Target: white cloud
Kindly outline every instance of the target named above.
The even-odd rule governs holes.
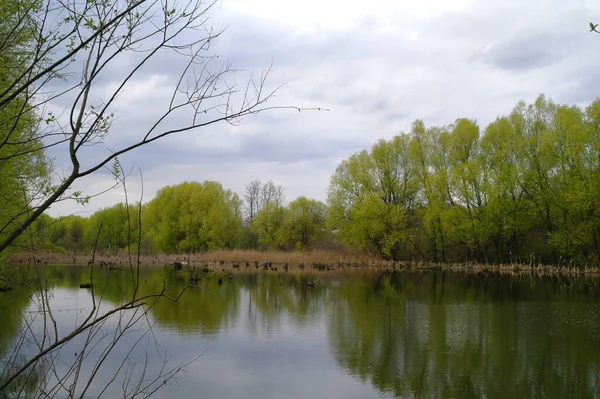
[[[383,30],[397,26],[398,19],[417,18],[429,19],[435,18],[445,12],[462,10],[475,1],[473,0],[424,0],[420,1],[404,0],[372,0],[368,2],[362,1],[332,0],[325,1],[319,0],[306,0],[298,2],[271,0],[227,0],[223,2],[223,7],[227,12],[243,14],[254,18],[272,20],[288,26],[293,30],[302,31],[325,31],[350,29],[358,22],[362,20],[370,21],[373,26]]]

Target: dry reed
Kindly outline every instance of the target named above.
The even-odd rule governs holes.
[[[596,275],[600,274],[600,267],[571,267],[536,264],[485,264],[467,263],[435,264],[427,262],[396,262],[375,258],[366,254],[327,250],[301,251],[262,251],[233,249],[191,254],[158,254],[141,256],[140,263],[145,266],[160,266],[171,265],[176,262],[180,262],[189,267],[210,268],[221,271],[253,271],[257,270],[278,272],[305,273],[322,272],[326,274],[343,272],[375,272],[397,270],[450,270],[469,274],[492,273],[519,276],[530,274],[535,275],[562,275],[567,276]],[[92,257],[88,254],[60,253],[37,253],[36,258],[37,263],[50,264],[89,264]],[[127,251],[99,251],[95,257],[95,264],[121,266],[130,265]],[[13,253],[10,260],[13,265],[26,265],[34,263],[30,252]],[[132,254],[132,263],[135,264],[136,258]]]

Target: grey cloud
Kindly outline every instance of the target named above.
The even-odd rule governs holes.
[[[312,161],[325,160],[331,157],[343,156],[359,147],[351,141],[341,138],[313,135],[287,135],[283,133],[265,132],[264,134],[231,136],[223,137],[223,140],[231,141],[233,145],[229,147],[196,146],[184,143],[186,139],[182,137],[176,140],[165,140],[159,144],[151,144],[126,156],[139,167],[146,169],[152,168],[159,164],[167,166],[192,164],[199,165],[224,165],[242,162],[250,164],[260,162],[277,164],[281,167],[286,164],[291,164],[303,161]]]
[[[330,108],[329,112],[274,111],[245,118],[239,127],[219,124],[164,139],[122,157],[123,165],[141,167],[147,180],[155,187],[187,180],[217,179],[227,188],[241,191],[249,180],[276,178],[293,195],[305,190],[320,198],[324,197],[328,179],[340,160],[361,149],[370,147],[380,137],[388,138],[409,127],[413,119],[423,119],[428,124],[445,125],[460,117],[476,118],[483,125],[511,109],[520,100],[531,101],[543,92],[558,102],[588,102],[597,97],[599,39],[586,31],[589,14],[579,1],[551,0],[545,4],[523,2],[519,0],[495,1],[480,0],[467,9],[427,20],[399,20],[393,30],[378,29],[377,22],[360,21],[351,29],[315,34],[297,32],[273,21],[233,14],[217,15],[215,20],[229,25],[224,34],[216,40],[209,54],[220,54],[213,67],[221,67],[228,62],[241,71],[235,76],[240,87],[252,72],[258,74],[273,61],[273,71],[268,84],[270,88],[287,83],[269,105],[291,105]],[[91,161],[137,138],[162,109],[164,94],[148,93],[135,104],[126,104],[117,110],[119,118],[105,144],[86,149],[86,161]],[[140,81],[159,73],[169,84],[174,82],[185,61],[166,52],[159,53],[153,64],[140,72]],[[107,78],[120,76],[126,69],[129,59],[113,68]],[[184,115],[177,115],[165,127],[185,124]],[[409,32],[419,32],[410,41]]]
[[[569,41],[565,38],[551,34],[541,34],[527,37],[519,37],[503,41],[496,45],[493,45],[490,49],[479,54],[477,58],[480,58],[491,65],[504,70],[513,71],[520,71],[546,67],[568,58],[571,54],[569,50]]]
[[[554,81],[557,86],[558,96],[555,96],[554,100],[561,103],[578,104],[584,107],[599,97],[598,83],[600,80],[600,70],[597,66],[597,61],[592,54],[580,58],[582,58],[578,65],[570,66],[568,69],[554,75]]]

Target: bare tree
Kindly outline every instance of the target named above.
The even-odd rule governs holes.
[[[284,189],[282,185],[275,185],[273,181],[270,180],[262,186],[260,199],[259,202],[259,210],[263,208],[267,203],[273,203],[277,208],[283,206],[285,200],[284,193]]]
[[[42,284],[43,279],[38,279],[40,285],[32,297],[34,311],[23,315],[24,322],[15,344],[5,357],[3,366],[0,370],[0,392],[10,397],[46,398],[61,397],[84,397],[92,391],[104,393],[114,391],[120,383],[122,391],[121,397],[130,398],[139,396],[148,397],[190,363],[169,365],[165,355],[158,353],[160,364],[158,370],[149,368],[150,357],[146,349],[154,347],[160,352],[159,345],[156,341],[149,312],[159,298],[166,297],[165,291],[150,295],[141,295],[117,307],[104,300],[104,287],[99,287],[98,294],[94,292],[86,305],[92,309],[75,329],[63,336],[53,313],[59,310],[53,303],[53,289]],[[125,336],[133,336],[135,340],[122,341]],[[103,373],[103,377],[96,382],[96,375]],[[27,356],[32,350],[35,355]],[[43,275],[43,270],[37,272]]]
[[[23,326],[10,352],[0,357],[0,393],[5,393],[10,397],[51,398],[56,397],[83,398],[93,390],[98,395],[114,396],[115,387],[120,384],[120,396],[124,398],[149,397],[168,381],[175,377],[185,366],[197,359],[193,358],[185,363],[170,365],[166,356],[160,349],[153,330],[154,323],[149,314],[159,299],[178,301],[188,287],[178,291],[176,296],[169,295],[165,281],[159,292],[141,293],[140,288],[141,225],[134,238],[127,188],[124,171],[120,166],[117,174],[125,195],[125,207],[127,211],[127,228],[129,279],[120,281],[122,301],[116,306],[105,298],[111,278],[111,273],[97,288],[95,283],[102,281],[94,277],[96,248],[92,255],[89,283],[84,286],[90,289],[90,295],[84,307],[90,309],[73,329],[65,330],[55,317],[54,294],[44,270],[39,264],[34,247],[35,232],[28,229],[24,233],[30,243],[33,268],[36,276],[33,280],[33,292],[31,299],[35,310],[22,314]],[[154,345],[159,362],[152,359],[147,351]],[[139,224],[141,219],[143,192],[137,206]],[[101,222],[94,242],[96,247],[103,227]],[[137,241],[137,253],[133,254],[131,249],[133,241]],[[133,335],[135,339],[124,342],[124,337]],[[100,372],[103,377],[95,381]],[[74,351],[75,357],[69,357]]]
[[[240,86],[236,80],[237,71],[210,51],[212,43],[223,33],[223,29],[213,29],[208,13],[215,3],[196,0],[179,1],[161,0],[5,0],[17,5],[16,9],[0,10],[0,14],[9,15],[0,26],[0,55],[21,53],[13,62],[15,68],[2,68],[0,90],[0,112],[11,116],[0,121],[0,174],[5,164],[24,157],[43,156],[45,150],[62,151],[70,162],[57,184],[45,179],[33,179],[27,189],[27,200],[0,228],[0,252],[7,248],[30,224],[55,202],[71,198],[84,203],[89,199],[88,194],[70,190],[75,181],[111,165],[118,156],[168,136],[222,122],[237,125],[244,116],[275,108],[297,108],[266,106],[276,89],[266,90],[267,70]],[[179,76],[173,82],[168,103],[144,131],[133,134],[120,132],[129,142],[123,145],[108,144],[108,137],[113,134],[119,97],[151,68],[160,66],[167,59],[179,67]],[[20,134],[24,122],[31,127],[29,135]]]
[[[246,213],[246,223],[250,224],[254,218],[266,204],[273,202],[276,208],[278,208],[284,205],[285,198],[284,193],[284,189],[282,185],[275,185],[273,181],[271,180],[264,184],[259,180],[254,180],[245,186],[244,201],[244,205]]]
[[[250,224],[254,217],[258,214],[259,208],[259,199],[260,197],[262,184],[260,180],[255,180],[247,184],[245,188],[244,196],[244,205],[246,213],[246,223]]]

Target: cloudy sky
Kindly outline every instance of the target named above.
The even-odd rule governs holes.
[[[370,147],[378,138],[389,138],[408,128],[415,119],[423,119],[427,125],[445,125],[460,117],[475,118],[483,126],[498,116],[508,113],[520,99],[531,103],[542,92],[558,103],[573,103],[585,106],[600,95],[600,35],[589,33],[589,21],[600,22],[600,0],[382,0],[358,1],[336,0],[305,0],[298,2],[275,0],[220,0],[210,13],[213,26],[227,28],[209,50],[241,71],[237,77],[242,83],[251,71],[257,76],[272,64],[266,88],[281,87],[271,105],[325,108],[329,111],[274,110],[244,118],[239,126],[220,124],[165,138],[120,158],[125,170],[133,172],[127,182],[131,200],[140,199],[141,187],[138,169],[143,171],[144,202],[150,200],[161,187],[188,181],[213,180],[240,194],[251,180],[273,181],[284,186],[287,200],[303,195],[325,201],[329,179],[339,162],[355,152]],[[88,149],[90,160],[114,151],[141,134],[164,107],[183,65],[176,57],[159,57],[153,65],[141,71],[119,98],[114,127],[102,145]],[[95,198],[83,208],[67,201],[57,204],[49,211],[53,216],[77,213],[83,215],[124,200],[122,188]],[[103,169],[75,186],[91,195],[110,186],[113,177]],[[117,84],[107,79],[96,89],[106,96]],[[53,152],[58,176],[65,168],[61,155]],[[190,117],[179,113],[172,126],[185,125]],[[114,65],[115,71],[127,70],[127,56]],[[67,106],[56,101],[54,108]]]

